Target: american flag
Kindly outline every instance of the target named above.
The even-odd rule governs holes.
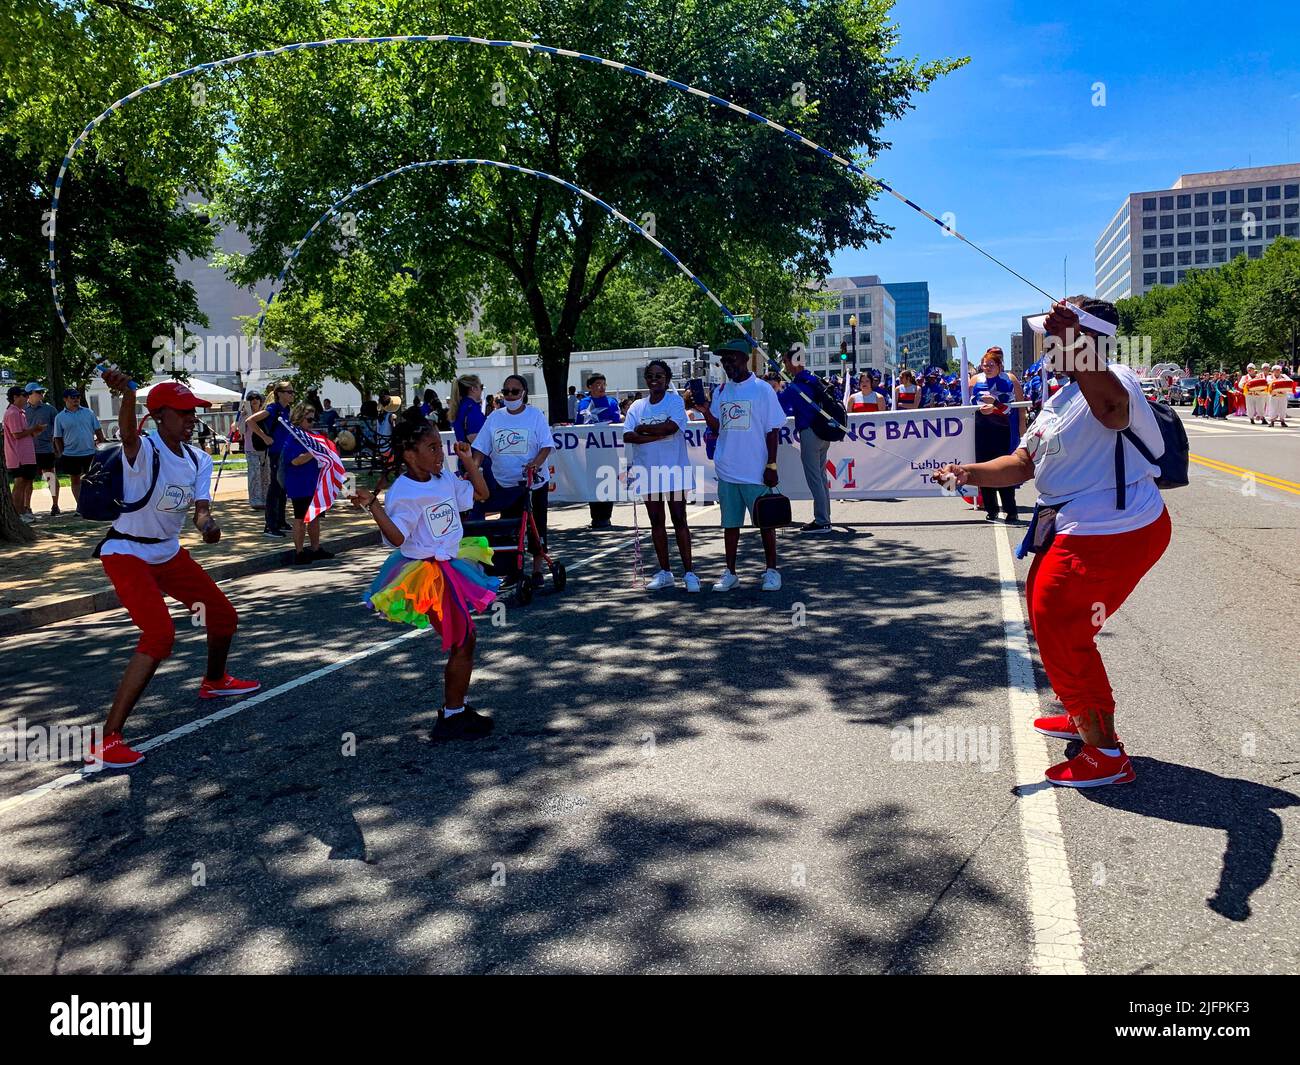
[[[319,468],[316,489],[304,519],[307,524],[327,510],[338,497],[345,480],[346,470],[334,444],[325,436],[307,432],[282,420],[283,424],[299,443],[313,455]]]

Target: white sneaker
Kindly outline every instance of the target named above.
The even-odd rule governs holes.
[[[729,591],[740,583],[738,577],[734,572],[727,570],[719,580],[713,587],[713,591],[718,592],[725,592]]]
[[[782,579],[780,574],[777,570],[771,569],[767,569],[764,574],[761,587],[763,591],[773,591],[780,590],[782,586]]]
[[[693,571],[687,571],[684,575],[684,580],[685,588],[688,593],[698,593],[701,589],[699,578]]]
[[[647,583],[647,590],[655,591],[675,587],[676,583],[675,577],[669,570],[661,570]]]

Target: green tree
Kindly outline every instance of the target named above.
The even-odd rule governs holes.
[[[1297,343],[1300,332],[1300,241],[1288,238],[1281,238],[1268,247],[1261,258],[1254,263],[1253,283],[1241,296],[1241,305],[1236,324],[1236,338],[1261,357],[1288,363],[1293,373],[1297,370]]]
[[[230,147],[219,209],[253,238],[254,252],[235,277],[244,284],[275,273],[282,250],[321,207],[401,161],[455,157],[491,157],[555,173],[589,189],[649,227],[738,311],[760,310],[773,336],[797,333],[791,278],[824,277],[835,250],[882,239],[888,230],[870,211],[873,186],[753,123],[652,83],[578,62],[501,49],[451,45],[340,47],[248,64],[230,105],[241,136]],[[879,154],[884,123],[905,115],[914,96],[960,62],[898,59],[899,35],[883,0],[599,0],[579,6],[565,0],[505,0],[488,8],[461,0],[287,6],[270,0],[207,0],[205,20],[300,40],[343,34],[416,32],[450,23],[487,38],[538,39],[616,57],[728,96],[795,127],[840,153]],[[479,278],[504,273],[526,309],[555,418],[563,415],[568,360],[613,275],[634,260],[662,281],[672,270],[636,235],[562,188],[521,175],[447,168],[414,174],[367,193],[364,207],[384,220],[361,231],[419,267],[421,284],[470,291],[458,269]],[[320,248],[304,253],[298,268],[308,283],[330,269]]]

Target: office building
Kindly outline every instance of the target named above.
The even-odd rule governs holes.
[[[930,345],[929,316],[930,301],[927,282],[908,282],[904,283],[889,283],[884,286],[895,300],[895,349],[899,366],[909,365],[914,369],[921,368],[928,363]]]
[[[876,275],[829,277],[822,288],[822,294],[835,300],[834,306],[808,314],[807,368],[821,376],[840,367],[839,353],[841,342],[850,342],[852,330],[848,319],[853,315],[857,315],[857,363],[860,369],[869,366],[882,370],[895,361],[895,299]]]
[[[1131,193],[1105,227],[1095,246],[1095,277],[1097,297],[1111,302],[1146,293],[1158,285],[1171,286],[1184,279],[1189,269],[1210,269],[1243,255],[1253,259],[1261,257],[1265,248],[1281,236],[1300,238],[1300,163],[1182,175],[1170,189]]]

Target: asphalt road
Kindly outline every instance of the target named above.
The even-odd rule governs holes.
[[[1300,611],[1294,563],[1300,492],[1224,472],[1223,463],[1296,480],[1299,430],[1200,429],[1190,418],[1193,452],[1219,465],[1193,467],[1193,485],[1166,495],[1176,530],[1170,550],[1101,637],[1138,782],[1089,792],[1046,791],[1060,839],[1024,816],[1045,794],[1017,765],[1064,750],[1026,730],[1014,696],[1014,620],[999,594],[999,560],[1010,534],[952,499],[835,503],[833,537],[782,536],[784,590],[760,594],[757,537],[742,539],[742,587],[727,595],[634,591],[626,532],[587,532],[584,507],[560,511],[554,544],[573,570],[568,591],[482,621],[472,702],[498,721],[490,741],[434,746],[426,738],[439,700],[442,657],[434,641],[380,622],[356,604],[383,554],[230,582],[242,622],[232,666],[272,690],[222,719],[152,749],[143,765],[32,796],[69,765],[0,764],[0,918],[0,972],[452,972],[535,971],[1026,972],[1042,970],[1042,876],[1032,856],[1060,842],[1070,875],[1050,890],[1077,923],[1078,965],[1090,972],[1300,972],[1297,839],[1300,786],[1294,634]],[[0,641],[7,682],[0,722],[97,724],[135,634],[116,612]],[[204,659],[200,632],[187,627],[131,722],[129,738],[161,737],[218,709],[193,697]],[[710,584],[722,567],[716,509],[697,516],[697,568]],[[917,724],[971,740],[927,761]]]

